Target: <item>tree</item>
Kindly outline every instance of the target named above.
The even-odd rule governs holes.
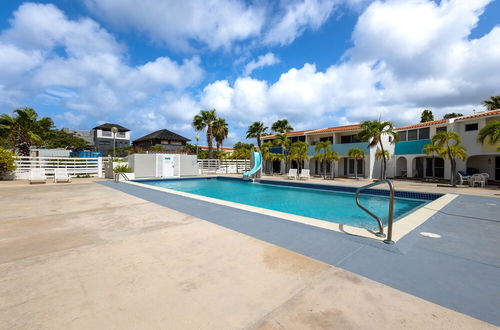
[[[365,153],[362,149],[358,148],[352,148],[348,150],[348,157],[351,158],[355,159],[355,176],[357,179],[358,167],[358,162],[359,160],[363,160],[365,157]]]
[[[433,144],[438,148],[438,155],[444,159],[449,159],[451,166],[451,183],[453,187],[456,187],[456,179],[457,175],[456,168],[456,159],[458,158],[464,161],[467,157],[466,150],[461,144],[461,138],[458,133],[453,131],[447,132],[438,132],[432,137],[431,142]]]
[[[331,176],[333,179],[334,175],[334,163],[339,161],[340,159],[338,153],[332,150],[328,150],[328,151],[326,154],[326,161],[331,163]]]
[[[42,145],[44,140],[43,139],[49,130],[54,127],[53,121],[48,117],[44,117],[38,120],[38,114],[34,109],[27,107],[15,109],[12,117],[7,114],[0,115],[0,137],[7,139],[10,146],[18,151],[19,154],[23,156],[29,156],[30,152],[30,147],[33,145]]]
[[[375,154],[375,158],[378,160],[385,159],[386,161],[390,159],[390,154],[388,150],[385,150],[383,151],[379,149],[378,148]],[[383,166],[381,166],[381,177],[382,179],[384,175],[383,170]]]
[[[265,131],[269,128],[265,126],[263,122],[259,121],[255,122],[248,127],[246,138],[256,138],[257,142],[257,145],[260,150],[261,147],[261,138],[265,132]]]
[[[496,121],[492,121],[485,126],[479,131],[478,136],[478,142],[482,143],[483,145],[487,140],[490,145],[500,144],[500,120],[494,120]],[[497,149],[497,151],[500,151],[500,145]]]
[[[433,181],[435,178],[435,156],[440,153],[440,148],[438,145],[434,144],[431,143],[424,146],[423,150],[427,155],[431,155],[432,157],[432,175]]]
[[[164,150],[162,146],[160,145],[153,145],[148,148],[148,151],[155,152],[163,152]]]
[[[202,131],[206,128],[206,136],[208,148],[208,154],[209,158],[212,158],[212,150],[213,134],[213,130],[212,132],[214,122],[217,120],[216,109],[210,110],[201,110],[199,114],[194,116],[192,124],[194,128],[198,131]]]
[[[15,170],[16,169],[15,162],[14,154],[11,152],[1,147],[0,148],[0,181],[4,175],[9,173]]]
[[[242,142],[238,142],[234,144],[233,148],[235,149],[231,157],[233,159],[250,159],[251,153],[251,152],[254,148],[253,144],[244,143]]]
[[[323,170],[323,178],[326,178],[326,167],[327,155],[330,150],[331,152],[331,142],[329,141],[321,141],[315,144],[314,150],[316,154],[313,157],[316,161],[321,162]]]
[[[300,172],[302,168],[302,162],[309,159],[308,154],[309,144],[305,142],[301,141],[299,141],[292,144],[290,150],[290,159],[295,161],[298,163],[298,167],[299,171]]]
[[[366,121],[361,124],[361,132],[357,133],[358,138],[362,141],[370,142],[371,147],[379,145],[382,153],[385,154],[383,141],[382,137],[385,135],[393,138],[390,143],[395,143],[399,139],[399,135],[394,131],[394,127],[391,121],[387,121],[383,122],[377,121]],[[382,175],[381,179],[385,179],[386,173],[387,161],[385,157],[382,157]]]
[[[275,138],[274,141],[275,146],[281,147],[281,157],[285,162],[285,174],[288,170],[288,158],[289,150],[291,143],[291,142],[286,133],[278,133]]]
[[[448,113],[443,116],[443,119],[449,119],[457,117],[460,117],[464,115],[460,113]]]
[[[272,157],[273,153],[270,152],[270,150],[273,146],[271,142],[267,141],[269,142],[265,142],[260,146],[259,150],[261,151],[263,160],[268,161],[272,161]],[[272,169],[271,171],[272,174]],[[270,167],[272,168],[272,166]]]
[[[424,109],[421,115],[421,123],[427,122],[434,121],[434,117],[432,111],[427,109]]]
[[[282,119],[284,120],[278,120],[274,123],[273,124],[271,128],[273,132],[284,134],[282,133],[287,133],[293,131],[293,127],[289,124],[287,119]]]
[[[488,99],[487,100],[483,100],[481,103],[486,107],[487,111],[491,111],[495,110],[500,109],[500,95],[496,95],[498,96],[492,96]]]
[[[73,133],[70,133],[63,130],[53,129],[44,134],[44,140],[43,145],[49,148],[73,148],[86,147],[90,144],[87,141],[77,136]]]
[[[228,136],[228,125],[225,119],[221,118],[217,118],[213,123],[213,135],[215,140],[217,144],[217,151],[221,151],[222,146],[223,142]]]

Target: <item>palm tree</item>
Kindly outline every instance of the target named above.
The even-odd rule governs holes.
[[[210,110],[201,110],[199,114],[194,116],[192,124],[194,128],[198,131],[203,131],[206,127],[206,136],[208,148],[208,152],[209,158],[212,158],[212,149],[213,131],[212,133],[213,127],[213,123],[217,120],[216,109]]]
[[[423,150],[427,155],[431,155],[432,157],[432,179],[435,180],[435,158],[436,154],[439,154],[440,148],[438,145],[432,143],[424,146]]]
[[[483,145],[487,140],[489,144],[494,145],[500,143],[500,120],[496,120],[489,123],[479,131],[478,138],[478,142],[482,143]],[[497,149],[497,151],[500,151],[500,145]]]
[[[340,159],[338,153],[332,150],[328,150],[328,151],[326,154],[325,160],[331,164],[331,178],[335,177],[334,176],[334,163],[339,161]]]
[[[375,158],[378,160],[382,160],[380,159],[385,158],[385,160],[389,160],[390,158],[390,154],[388,150],[385,150],[383,151],[379,149],[378,148],[375,154]],[[381,165],[381,179],[383,176],[383,168]]]
[[[382,136],[386,135],[393,138],[389,143],[395,143],[399,137],[398,133],[394,131],[394,127],[391,121],[387,121],[383,122],[377,121],[366,121],[361,124],[361,129],[362,131],[357,134],[358,138],[362,141],[370,141],[370,147],[377,146],[375,145],[379,144],[382,153],[385,154]],[[383,156],[382,178],[380,179],[385,179],[386,175],[387,160]]]
[[[18,151],[21,156],[29,156],[30,152],[30,147],[35,144],[42,145],[44,141],[44,137],[54,126],[53,121],[48,117],[44,117],[38,120],[38,114],[34,109],[27,107],[15,109],[13,112],[13,116],[6,114],[0,115],[0,137],[4,138],[8,141],[10,146]]]
[[[263,143],[259,148],[262,154],[262,158],[267,162],[264,164],[268,164],[267,163],[268,160],[272,160],[273,156],[272,158],[273,153],[270,152],[270,150],[273,146],[273,145],[270,141]],[[264,166],[266,167],[268,166]],[[272,173],[272,170],[271,171]]]
[[[358,162],[359,160],[363,160],[365,157],[365,153],[362,149],[358,148],[355,147],[348,150],[348,157],[350,158],[354,158],[355,160],[355,178],[357,178],[358,168]]]
[[[313,157],[316,161],[321,162],[323,169],[323,178],[326,178],[326,167],[327,155],[330,150],[331,152],[331,142],[327,140],[328,141],[321,141],[315,144],[314,150],[316,153]]]
[[[282,119],[284,120],[278,120],[274,123],[273,124],[271,128],[272,130],[273,131],[277,133],[287,133],[293,131],[293,127],[289,124],[287,119]]]
[[[434,121],[434,117],[432,111],[427,109],[425,109],[421,114],[421,123],[427,122]]]
[[[288,158],[289,150],[291,142],[286,133],[278,133],[275,138],[274,141],[275,146],[277,146],[281,147],[281,159],[285,159],[285,174],[288,170]]]
[[[259,122],[255,122],[248,127],[246,138],[256,138],[258,147],[260,150],[261,146],[261,136],[263,136],[268,128],[268,127],[265,126],[263,122],[257,121]]]
[[[492,96],[488,99],[481,102],[487,109],[489,111],[500,109],[500,95],[496,95],[498,96]]]
[[[467,157],[466,149],[460,145],[461,141],[461,137],[458,133],[453,131],[447,132],[439,132],[434,135],[431,140],[432,144],[436,144],[439,149],[438,153],[440,157],[445,159],[449,159],[451,164],[451,183],[453,187],[456,187],[456,159],[458,158],[464,161]]]
[[[213,122],[212,133],[217,144],[217,150],[220,151],[224,140],[228,137],[228,125],[225,119],[222,118],[218,118]]]
[[[308,154],[309,144],[305,142],[301,141],[300,141],[293,143],[290,149],[290,158],[298,163],[298,167],[300,173],[301,170],[303,160],[304,161],[309,159]]]

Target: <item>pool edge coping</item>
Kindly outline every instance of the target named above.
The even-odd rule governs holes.
[[[141,182],[127,181],[121,181],[125,183],[176,195],[234,208],[263,215],[279,218],[285,220],[299,223],[346,234],[348,235],[372,239],[376,241],[383,242],[384,238],[377,237],[368,229],[317,219],[259,207],[199,195],[145,184]],[[421,225],[438,212],[459,195],[447,193],[435,200],[431,201],[412,212],[404,216],[393,224],[393,235],[392,239],[395,243],[400,240],[416,228]],[[387,226],[384,226],[384,232],[387,233]]]

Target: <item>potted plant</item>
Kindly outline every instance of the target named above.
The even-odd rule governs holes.
[[[122,173],[130,180],[131,180],[135,179],[135,175],[136,174],[132,173],[132,169],[127,165],[129,164],[122,164],[124,165],[119,165],[114,167],[113,171],[115,174],[119,174]],[[124,180],[124,176],[120,175],[118,176],[118,180]]]

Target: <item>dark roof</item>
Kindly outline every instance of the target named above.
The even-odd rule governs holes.
[[[117,124],[109,123],[104,123],[104,124],[94,127],[94,129],[111,130],[112,127],[117,127],[119,132],[125,132],[130,131],[129,129]]]
[[[186,141],[191,141],[191,140],[184,137],[168,130],[166,129],[162,129],[160,130],[159,130],[144,136],[133,141],[133,143],[157,139],[162,140]]]

